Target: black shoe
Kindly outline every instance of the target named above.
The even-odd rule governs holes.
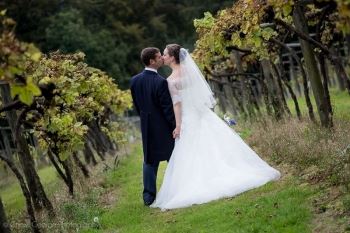
[[[144,201],[144,205],[146,206],[150,206],[154,201],[155,200],[151,200],[149,201]]]

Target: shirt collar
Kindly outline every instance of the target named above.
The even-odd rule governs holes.
[[[145,71],[146,70],[152,71],[158,73],[156,69],[148,67],[145,67]]]

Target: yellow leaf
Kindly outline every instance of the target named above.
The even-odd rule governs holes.
[[[5,10],[0,11],[0,15],[3,16],[5,16],[7,11],[7,9],[3,9]]]
[[[37,52],[31,55],[31,59],[36,62],[40,60],[41,56],[41,53],[39,52]]]
[[[28,46],[27,53],[32,60],[36,62],[40,60],[39,59],[41,58],[41,53],[39,49],[33,44],[29,44]]]
[[[39,84],[47,84],[51,82],[51,81],[50,77],[46,76],[42,78],[39,82]]]

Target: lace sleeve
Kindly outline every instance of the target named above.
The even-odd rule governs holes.
[[[180,87],[178,82],[177,81],[169,80],[168,82],[169,92],[170,92],[173,104],[174,105],[182,101],[182,99],[180,93]]]

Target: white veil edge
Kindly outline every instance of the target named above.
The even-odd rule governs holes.
[[[214,94],[211,89],[200,70],[186,49],[182,48],[181,47],[179,56],[180,62],[181,75],[183,79],[182,82],[183,87],[182,94],[182,100],[196,108],[200,108],[205,107],[210,108],[214,108],[216,104],[216,101],[214,97]]]

